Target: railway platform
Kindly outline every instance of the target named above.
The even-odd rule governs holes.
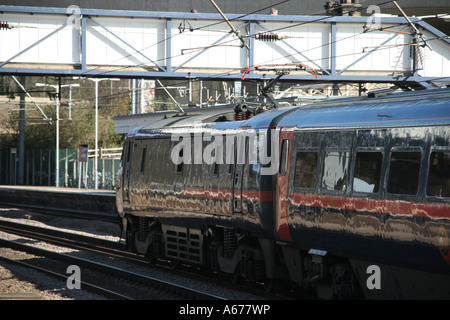
[[[88,215],[102,215],[113,218],[117,217],[117,213],[115,201],[115,192],[111,190],[97,190],[89,189],[67,188],[48,187],[38,186],[28,186],[0,185],[0,205],[17,206],[23,207],[38,208],[44,210],[54,210],[81,213]]]

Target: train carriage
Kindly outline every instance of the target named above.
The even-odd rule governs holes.
[[[323,104],[319,107],[300,108],[281,120],[278,125],[282,131],[281,138],[291,143],[291,150],[282,152],[289,152],[286,175],[289,182],[283,183],[284,176],[279,171],[278,198],[278,241],[285,246],[284,253],[292,259],[306,253],[306,260],[317,266],[301,273],[292,266],[290,272],[300,282],[312,279],[326,279],[325,264],[336,264],[342,268],[328,275],[334,279],[344,277],[344,273],[354,270],[366,296],[389,298],[431,297],[435,294],[441,297],[450,297],[448,237],[450,213],[450,98],[448,89],[443,91],[395,95],[379,98]],[[368,277],[367,268],[372,265],[378,265],[382,273],[383,285],[387,290],[368,290],[366,282]],[[349,290],[349,281],[342,281],[342,291]]]
[[[250,117],[247,106],[239,105],[235,110],[211,112],[196,116],[176,115],[131,132],[126,139],[122,160],[122,172],[117,195],[117,205],[129,248],[152,259],[161,258],[193,264],[206,265],[235,279],[239,276],[268,283],[285,280],[294,286],[311,289],[320,297],[416,298],[450,298],[450,256],[448,235],[450,228],[450,88],[393,94],[380,97],[360,97],[332,100],[298,107],[276,108]]]
[[[273,175],[261,175],[267,166],[251,159],[249,150],[257,146],[255,138],[265,136],[271,139],[268,130],[280,116],[291,109],[274,111],[278,116],[261,116],[253,122],[249,120],[234,121],[235,113],[232,107],[231,111],[189,117],[177,116],[137,129],[128,135],[123,152],[121,180],[117,194],[117,204],[129,248],[151,258],[163,258],[195,264],[204,264],[235,277],[243,275],[248,278],[263,280],[267,278],[267,273],[272,278],[276,277],[275,262],[273,255],[274,224],[273,207]]]

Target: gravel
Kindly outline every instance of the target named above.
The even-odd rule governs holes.
[[[65,281],[57,280],[34,271],[4,262],[0,260],[0,296],[14,293],[19,295],[30,294],[37,298],[49,300],[97,300],[106,298],[78,289],[68,290]],[[81,256],[87,259],[92,259],[98,262],[112,264],[116,267],[141,273],[145,275],[184,285],[189,285],[200,290],[205,290],[213,294],[236,300],[264,299],[260,296],[256,296],[246,293],[240,293],[232,289],[222,288],[218,289],[216,285],[209,284],[195,279],[187,279],[183,276],[178,276],[160,269],[149,266],[144,268],[129,262],[116,260],[95,254],[57,246],[31,239],[27,239],[6,233],[0,232],[0,238],[30,243],[41,248]],[[96,237],[116,242],[120,241],[120,230],[117,224],[93,220],[69,219],[41,214],[21,209],[0,208],[0,220],[4,220],[60,230]],[[0,256],[12,256],[16,259],[31,259],[36,258],[31,255],[0,247]]]
[[[36,271],[0,260],[0,299],[7,300],[21,300],[25,299],[52,300],[105,300],[105,297],[90,293],[84,290],[68,289],[65,281],[59,280]],[[119,241],[119,235],[120,231],[117,225],[98,221],[75,219],[68,219],[40,214],[20,209],[0,208],[0,220],[15,222],[58,230],[74,232],[79,234],[91,236],[113,241]],[[76,253],[77,250],[56,246],[31,239],[25,240],[21,237],[3,232],[0,232],[0,239],[14,240],[28,244],[33,244],[45,249],[68,253]],[[6,248],[0,248],[0,255],[16,260],[25,260],[36,258],[35,256]]]
[[[0,300],[86,300],[105,300],[104,297],[92,294],[84,290],[72,290],[68,289],[65,282],[51,277],[30,269],[5,262],[0,260]]]

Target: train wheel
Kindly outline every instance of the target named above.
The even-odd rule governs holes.
[[[239,278],[240,278],[238,274],[235,271],[233,274],[229,274],[228,277],[231,283],[233,284],[237,284],[239,282]]]
[[[235,284],[239,283],[240,277],[240,264],[239,262],[234,271],[234,272],[227,275],[231,283],[235,285]]]
[[[265,282],[264,283],[264,288],[267,294],[268,293],[277,293],[290,291],[290,287],[288,282],[287,282],[282,279],[278,279],[266,278]]]
[[[149,246],[149,247],[145,256],[145,257],[149,262],[150,264],[154,264],[156,262],[156,258],[153,254],[153,249],[152,251],[151,246]]]
[[[179,268],[180,265],[180,261],[178,260],[171,260],[170,263],[170,267],[175,270]]]
[[[276,282],[278,281],[275,279],[266,278],[265,282],[264,283],[264,288],[266,293],[270,293],[274,291],[277,286]]]
[[[136,252],[136,247],[134,239],[135,238],[134,233],[132,230],[131,223],[128,223],[128,226],[126,230],[126,249],[134,253]]]

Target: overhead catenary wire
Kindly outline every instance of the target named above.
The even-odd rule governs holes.
[[[110,97],[112,97],[129,94],[132,91],[129,89],[126,91],[111,95],[105,95],[98,98],[103,99]],[[335,58],[341,57],[350,56],[361,53],[362,52],[350,52],[352,53],[348,53],[339,55],[331,56]],[[214,80],[214,78],[220,77],[229,73],[225,72],[222,72],[203,80]],[[331,57],[326,56],[328,57],[326,57],[311,59],[311,61],[318,61],[331,58]],[[428,39],[428,41],[431,41],[440,39],[444,38],[448,38],[448,36],[443,36],[445,37],[437,37]],[[325,44],[320,46],[308,49],[309,50],[303,51],[305,52],[323,47],[324,45],[328,45],[329,44]],[[356,35],[351,35],[351,36],[337,40],[336,41],[344,40],[355,36]],[[295,54],[291,54],[284,56],[279,58],[279,59],[294,55]],[[184,84],[186,80],[182,80],[178,83],[183,84]],[[80,101],[84,100],[85,101],[90,99],[83,98],[78,100],[80,100]],[[380,47],[380,50],[387,49],[387,47]],[[400,44],[396,46],[399,46],[404,44]],[[235,71],[231,69],[230,69],[229,71]],[[92,101],[95,98],[91,98]],[[254,66],[253,66],[249,68],[256,67]],[[76,99],[72,101],[77,101]],[[138,90],[142,90],[140,89],[135,89]]]
[[[223,76],[223,75],[230,74],[226,72],[222,72],[204,79],[202,80],[209,80],[213,81],[215,78],[219,78]],[[353,52],[334,56],[332,57],[336,58],[348,56],[352,56],[356,54],[360,54],[362,52]],[[123,95],[125,94],[129,94],[130,91],[124,93],[120,93],[113,95],[101,96],[100,98],[104,99],[105,98]],[[312,59],[310,60],[317,62],[322,60],[332,58],[327,56],[327,57],[318,58]],[[446,37],[438,37],[429,39],[427,40],[430,41],[441,39]],[[308,50],[313,50],[321,47],[325,45],[322,45],[317,47],[311,48]],[[339,40],[344,40],[352,37],[356,35],[354,35],[347,37]],[[186,80],[180,80],[179,84],[184,84]],[[389,49],[387,47],[380,47],[379,50]],[[281,57],[278,59],[289,57],[287,56],[291,56],[294,54],[290,54],[283,57]],[[232,72],[235,71],[231,69],[228,71]],[[256,67],[254,66],[253,66],[249,68]],[[359,33],[362,34],[363,32]],[[329,44],[324,44],[327,45]],[[136,89],[139,90],[141,89]]]
[[[238,20],[247,16],[258,12],[284,3],[291,0],[285,0],[272,4],[269,6],[239,16],[228,20],[230,21]],[[141,51],[146,50],[154,46],[180,35],[180,33],[168,36],[166,38],[159,41],[151,45],[141,49]],[[192,31],[194,31],[212,26],[219,24],[224,23],[224,21],[220,21],[201,26],[202,27],[193,28]],[[126,69],[131,67],[129,66],[122,66],[124,67],[119,67],[113,70],[106,70],[103,74],[111,73],[112,72]],[[127,58],[136,54],[138,52],[133,52],[110,63],[110,64],[121,60]],[[88,76],[88,73],[99,69],[99,67],[85,71],[81,76]],[[329,16],[326,17],[313,20],[315,21],[304,22],[303,24],[310,23],[330,18]],[[147,63],[142,63],[136,66],[145,66]],[[173,55],[167,58],[172,58],[179,56],[177,55]],[[318,14],[324,11],[311,13],[309,14]],[[155,61],[161,61],[167,59],[163,58]],[[275,30],[281,30],[285,28],[279,28]],[[384,1],[382,4],[389,3]],[[288,26],[287,29],[293,26]],[[247,37],[246,35],[242,37]],[[362,1],[368,1],[364,0]]]
[[[231,21],[238,20],[250,15],[251,15],[274,6],[275,6],[291,1],[289,0],[282,0],[269,6],[247,13],[241,15],[228,20]],[[183,33],[181,33],[170,35],[159,41],[139,50],[142,51],[149,49],[152,47],[165,42],[173,38],[178,36]],[[201,26],[196,28],[190,28],[190,31],[194,31],[214,26],[219,24],[224,23],[224,21],[220,21]],[[110,63],[110,64],[121,60],[135,55],[138,52],[133,52]],[[84,76],[88,73],[100,69],[97,67],[82,73],[80,76]],[[117,71],[129,68],[128,65],[124,67],[119,67],[114,71]],[[137,66],[144,66],[146,63],[142,63]],[[105,71],[105,73],[111,72],[113,71]],[[159,59],[159,61],[164,59]],[[173,58],[174,56],[169,57]]]
[[[414,30],[414,35],[416,35],[420,37],[427,47],[431,50],[432,50],[430,46],[427,44],[425,39],[423,38],[422,34],[418,29],[411,21],[398,4],[395,0],[391,0],[392,2],[397,8],[401,13],[408,23]]]
[[[271,30],[271,32],[282,30],[287,28],[291,28],[295,26],[307,24],[322,21],[320,20],[331,18],[328,16],[324,17],[320,17],[311,21],[307,21],[292,25]],[[240,19],[250,14],[278,5],[290,1],[288,0],[284,0],[261,9],[256,10],[250,13],[244,14],[240,16],[230,19],[230,21]],[[126,69],[132,67],[137,67],[135,66],[123,66],[110,70],[105,70],[102,74],[106,74],[112,72]],[[142,49],[140,51],[144,50],[165,41],[177,35],[171,35],[163,39],[152,45]],[[209,26],[211,26],[216,24],[223,23],[223,21],[220,21],[203,26],[195,28],[192,30],[200,30]],[[101,66],[88,70],[80,76],[89,76],[89,73],[99,69]],[[118,61],[137,54],[137,52],[133,52],[121,58],[116,60],[116,62]],[[391,3],[391,1],[384,1],[386,2],[381,2],[376,5],[383,5],[387,3]],[[148,64],[145,62],[136,66],[145,66]],[[169,58],[177,57],[179,55],[174,55]],[[245,37],[250,37],[256,35],[250,35],[248,36],[242,36]],[[224,46],[220,43],[215,46]],[[359,10],[363,10],[366,8],[360,8]],[[313,14],[320,13],[318,12],[312,13]],[[110,63],[110,65],[115,62],[114,61]],[[156,61],[162,61],[162,59]]]
[[[329,17],[320,17],[322,18],[315,19],[311,21],[308,21],[293,25],[271,30],[271,32],[282,30],[282,29],[291,28],[297,25],[304,25],[304,24],[317,22],[321,20],[331,18]],[[131,66],[125,66],[123,67],[116,68],[113,70],[105,70],[104,74],[108,74],[107,73],[125,69]],[[326,43],[318,47],[313,48],[309,48],[309,49],[302,52],[306,52],[321,47],[330,45],[330,43]],[[227,73],[222,73],[215,75],[217,76],[212,76],[208,78],[203,78],[203,80],[213,79]],[[279,59],[285,58],[289,56],[295,56],[296,54],[294,53],[278,58]],[[82,75],[89,76],[88,72],[90,72],[96,69],[90,69],[85,72],[87,73]],[[386,2],[382,2],[377,5],[382,5],[391,2],[386,0]],[[325,59],[326,58],[319,58],[315,59],[310,59],[314,61]],[[355,34],[348,37],[349,38],[358,36],[360,34]],[[206,26],[202,27],[198,27],[193,30],[200,30]],[[157,43],[160,43],[167,40],[169,37],[166,38]],[[333,57],[335,57],[346,56],[344,55],[337,55]],[[220,23],[224,23],[222,22],[217,22],[209,25],[211,25]],[[133,56],[136,53],[132,53],[127,56]],[[282,1],[278,3],[283,3],[289,1]],[[339,39],[334,42],[343,40],[344,39]],[[178,56],[179,55],[174,55],[170,58]],[[145,63],[142,63],[141,66],[145,66]],[[218,44],[217,46],[222,46],[222,44]],[[171,35],[170,37],[176,36],[175,35]],[[325,57],[328,59],[332,57]],[[238,18],[244,17],[243,15]],[[350,53],[346,55],[352,55]],[[254,35],[248,35],[251,36],[256,36]],[[236,39],[230,40],[235,41]],[[119,58],[124,59],[125,57]],[[157,44],[152,44],[153,46]],[[234,71],[230,69],[231,72]],[[362,10],[366,8],[362,8]],[[164,59],[159,59],[162,60]]]
[[[321,17],[316,19],[295,24],[271,30],[269,32],[279,31],[285,29],[290,28],[301,25],[318,22],[331,18],[333,18],[329,16]],[[206,47],[202,47],[197,50],[203,50],[206,48],[213,48],[217,46],[223,46],[233,41],[237,41],[235,39],[230,40]],[[132,67],[130,66],[125,66],[116,68],[112,70],[105,70],[102,74],[106,74],[117,71],[123,70]],[[154,62],[162,61],[168,58],[172,59],[178,57],[182,54],[178,55],[173,55],[169,57],[165,57],[157,60]],[[224,23],[221,21],[201,27],[195,28],[192,30],[197,30],[202,28],[220,23]],[[324,44],[319,47],[331,45],[331,44],[342,40],[344,39],[339,39],[333,42]],[[172,35],[163,40],[157,42],[160,43],[177,35]],[[385,1],[377,4],[378,5],[382,5],[392,2],[390,1]],[[245,14],[230,20],[239,19],[249,14]],[[134,55],[134,52],[124,57],[120,58],[122,59]],[[249,37],[253,37],[256,35],[245,35],[241,38]],[[146,66],[147,64],[144,62],[136,66]],[[349,36],[350,37],[356,37],[364,32],[360,32],[362,33]],[[97,69],[91,69],[87,71],[86,70],[86,74]],[[196,50],[192,48],[190,53],[194,53]],[[362,10],[367,9],[363,7],[356,10]],[[143,49],[141,50],[147,50],[150,46]],[[188,49],[183,49],[183,54],[185,50],[190,50]],[[208,80],[208,78],[203,78],[203,80]],[[228,74],[226,72],[221,74]],[[286,2],[285,0],[280,3]],[[294,53],[290,55],[295,55]],[[313,49],[309,49],[308,51]]]
[[[246,42],[243,39],[238,30],[236,30],[234,26],[231,23],[226,17],[221,10],[214,1],[215,0],[210,0],[210,1],[225,21],[230,27],[233,33],[239,38],[242,43],[243,46],[250,50],[250,48]]]

